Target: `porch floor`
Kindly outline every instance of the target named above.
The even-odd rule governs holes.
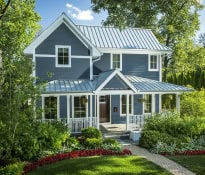
[[[137,144],[137,143],[133,141],[129,138],[130,134],[130,133],[126,131],[126,124],[115,124],[105,123],[101,123],[100,125],[100,129],[103,135],[103,138],[111,138],[115,139],[122,145],[124,145]]]

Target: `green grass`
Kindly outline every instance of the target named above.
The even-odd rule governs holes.
[[[46,175],[44,174],[53,175],[138,175],[171,175],[170,173],[158,166],[150,162],[143,158],[136,156],[106,156],[98,157],[100,156],[97,156],[93,157],[87,157],[67,160],[61,161],[53,164],[38,168],[38,169],[28,174],[31,175]]]
[[[205,175],[205,155],[177,155],[175,156],[165,156],[168,158],[178,163],[184,167],[188,169],[193,172],[194,172],[198,175]]]

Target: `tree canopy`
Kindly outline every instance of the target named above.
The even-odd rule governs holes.
[[[168,69],[171,64],[171,69],[178,69],[178,71],[189,71],[190,65],[185,68],[184,66],[191,57],[186,53],[187,49],[192,48],[194,45],[193,38],[200,25],[199,16],[198,12],[204,7],[198,1],[194,0],[174,0],[170,1],[164,0],[158,1],[148,0],[144,1],[136,0],[119,1],[111,0],[91,0],[92,6],[93,11],[98,13],[102,10],[107,10],[108,14],[107,19],[102,23],[105,25],[111,25],[122,29],[125,27],[131,27],[150,28],[155,34],[161,43],[169,47],[173,50],[173,54],[171,57],[167,56],[164,57],[164,63],[163,61],[164,70],[163,79],[166,80],[167,76]],[[190,68],[195,70],[195,64]],[[204,59],[200,61],[204,63]]]

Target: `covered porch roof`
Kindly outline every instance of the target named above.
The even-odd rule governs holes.
[[[188,91],[192,91],[192,89],[187,87],[172,84],[158,81],[140,77],[133,75],[124,75],[118,70],[108,70],[110,71],[103,72],[97,77],[93,80],[54,80],[47,83],[46,87],[42,90],[42,94],[56,94],[77,93],[85,93],[100,94],[101,91],[106,89],[106,91],[113,90],[117,90],[119,94],[122,94],[126,90],[132,91],[133,94],[155,93],[179,93]],[[107,86],[108,84],[115,76],[118,82],[119,80],[118,84],[120,87],[116,86],[118,87]]]

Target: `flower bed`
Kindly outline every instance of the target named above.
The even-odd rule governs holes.
[[[36,161],[32,163],[28,164],[24,167],[24,174],[25,174],[31,171],[36,169],[38,167],[53,163],[55,163],[55,162],[67,159],[82,157],[92,156],[99,155],[130,155],[132,154],[130,150],[126,149],[123,150],[119,152],[115,152],[111,150],[99,149],[93,149],[91,150],[78,150],[70,152],[57,154],[58,155],[47,156]]]
[[[205,150],[188,150],[187,151],[179,152],[177,151],[173,154],[176,155],[205,155]],[[159,154],[164,155],[170,155],[170,153],[166,152],[162,152]]]

